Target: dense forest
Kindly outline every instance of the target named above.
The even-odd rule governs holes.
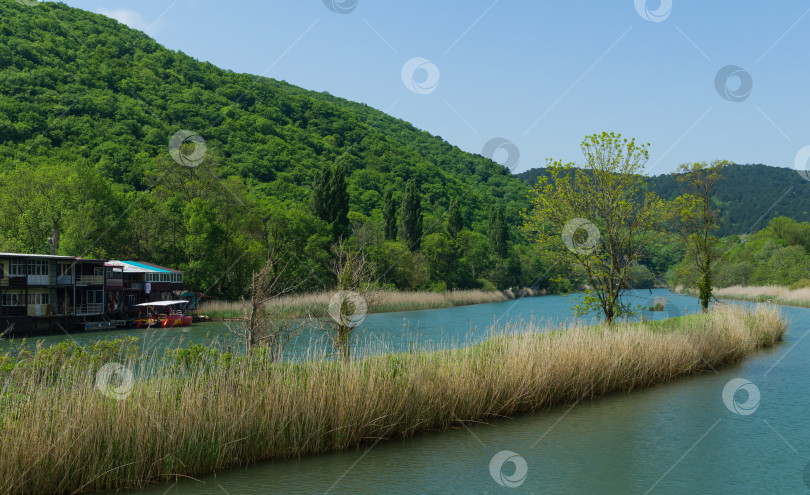
[[[796,288],[810,287],[810,222],[799,222],[787,217],[781,216],[773,219],[762,230],[752,235],[733,235],[722,238],[716,249],[719,256],[713,267],[713,284],[718,287],[726,287],[738,285],[778,285]],[[672,286],[681,285],[688,288],[696,286],[696,273],[690,261],[686,260],[670,268],[667,278]]]
[[[793,169],[773,167],[760,164],[750,165],[735,165],[724,168],[722,179],[715,188],[714,197],[715,207],[720,211],[720,227],[717,234],[724,236],[756,232],[764,228],[771,219],[781,216],[785,216],[798,221],[810,221],[810,181],[805,180]],[[671,173],[649,178],[649,188],[664,199],[671,200],[682,193],[682,186]],[[545,174],[545,168],[535,168],[517,175],[531,185],[535,184],[538,178]]]
[[[504,167],[480,155],[468,154],[440,139],[370,107],[267,78],[229,72],[161,47],[152,39],[109,18],[50,2],[29,7],[10,0],[1,0],[0,17],[0,250],[47,253],[54,228],[60,232],[57,253],[90,257],[146,260],[182,269],[191,288],[230,298],[241,297],[250,273],[273,251],[287,253],[287,275],[300,281],[300,291],[328,287],[335,235],[334,219],[319,211],[313,187],[324,175],[339,174],[347,207],[340,227],[356,246],[364,246],[374,267],[374,278],[383,286],[433,289],[548,284],[551,276],[518,231],[528,187]],[[417,204],[418,243],[409,242],[400,226],[387,233],[384,207],[400,218],[408,182],[413,183],[410,204]],[[169,152],[170,139],[184,129],[201,138],[201,161],[185,166]],[[455,204],[454,225],[448,230],[450,204]]]
[[[527,194],[544,169],[534,169],[516,176],[488,158],[465,152],[439,138],[366,105],[307,90],[273,79],[229,72],[163,47],[147,36],[106,17],[50,2],[29,7],[10,0],[0,2],[0,250],[37,253],[55,252],[73,256],[144,260],[185,270],[188,288],[231,299],[242,297],[252,275],[272,253],[283,253],[286,285],[304,291],[334,287],[335,244],[343,238],[351,249],[362,249],[370,263],[372,282],[384,288],[437,290],[531,286],[557,291],[581,287],[582,275],[526,240],[522,215],[529,205]],[[768,219],[781,215],[806,221],[810,208],[810,186],[789,170],[756,165],[728,167],[714,197],[721,214],[720,235],[740,234],[761,229]],[[677,235],[663,232],[634,269],[633,284],[639,288],[662,284],[685,255]],[[649,189],[670,200],[681,193],[674,177],[666,175],[649,179]]]

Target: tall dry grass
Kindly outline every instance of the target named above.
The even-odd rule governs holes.
[[[483,303],[498,302],[519,297],[512,291],[461,290],[442,293],[426,291],[403,292],[395,291],[376,291],[368,294],[370,312],[388,312],[443,308],[455,306]],[[283,296],[269,301],[267,307],[275,312],[286,314],[294,317],[307,315],[324,316],[328,314],[327,310],[330,299],[335,292],[323,292]],[[215,319],[228,318],[237,318],[241,316],[242,303],[238,301],[209,301],[200,305],[199,314]],[[537,291],[530,291],[521,295],[538,295]]]
[[[349,448],[373,439],[410,436],[422,430],[446,428],[458,422],[504,416],[659,383],[739,360],[761,346],[769,346],[781,339],[786,326],[776,309],[762,307],[752,310],[728,306],[710,313],[657,322],[617,324],[614,329],[573,324],[543,334],[534,322],[506,327],[487,341],[471,347],[363,357],[346,363],[326,360],[316,352],[304,363],[273,363],[260,357],[224,359],[222,355],[178,365],[158,365],[142,359],[125,363],[140,376],[124,400],[108,399],[95,388],[95,374],[70,366],[55,367],[30,377],[30,367],[8,372],[0,417],[0,493],[43,494],[95,491],[136,486],[176,476],[192,476],[273,457],[297,456]]]
[[[715,297],[728,299],[743,300],[757,302],[770,302],[779,304],[803,307],[810,307],[810,288],[805,288],[793,289],[783,286],[730,286],[732,287],[714,289],[713,293]]]

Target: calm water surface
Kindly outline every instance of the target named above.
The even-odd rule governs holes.
[[[573,296],[559,296],[555,295],[484,304],[429,310],[371,314],[354,330],[354,347],[375,352],[406,350],[415,346],[425,348],[467,345],[488,338],[494,325],[500,330],[505,326],[532,320],[542,323],[560,323],[574,318],[571,308]],[[223,322],[196,323],[191,327],[168,329],[134,329],[92,332],[29,338],[25,342],[24,347],[49,346],[71,339],[81,345],[86,345],[102,339],[129,337],[137,337],[145,352],[161,352],[164,348],[185,347],[194,344],[210,344],[214,342],[224,348],[241,349],[240,341]],[[699,311],[699,305],[690,298],[684,298],[664,290],[634,291],[631,296],[633,303],[645,308],[651,306],[656,297],[666,297],[671,301],[664,312],[643,312],[644,318],[653,319]],[[288,346],[286,354],[292,358],[305,356],[310,349],[328,349],[329,345],[321,329],[313,329],[300,333]],[[21,346],[21,339],[14,341],[0,341],[0,351]],[[237,324],[232,322],[231,327],[237,329]]]
[[[810,339],[803,338],[810,332],[810,309],[782,308],[791,325],[783,343],[761,352],[734,367],[627,394],[616,394],[592,401],[443,432],[427,432],[407,440],[392,440],[339,453],[263,463],[193,480],[162,484],[145,490],[126,492],[135,495],[311,493],[525,493],[672,494],[695,493],[728,494],[770,493],[810,493],[803,479],[810,456]],[[534,318],[564,320],[572,317],[566,297],[552,296],[468,307],[370,316],[360,329],[367,333],[379,332],[392,342],[406,333],[421,340],[482,337],[489,322]],[[734,414],[724,404],[721,393],[732,378],[746,378],[758,388],[762,397],[753,415]],[[528,470],[524,482],[514,489],[498,485],[490,472],[490,462],[496,453],[510,450],[524,459]],[[653,296],[666,295],[672,303],[669,313],[697,311],[696,299],[660,291],[636,293],[651,300]],[[515,470],[513,463],[506,463],[502,471],[508,477]],[[193,326],[187,340],[210,338],[199,336]],[[205,330],[211,334],[224,331],[210,323]],[[743,391],[734,396],[739,404],[748,399]]]

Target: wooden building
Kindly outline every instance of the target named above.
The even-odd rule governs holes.
[[[105,311],[104,298],[105,287],[104,260],[84,259],[75,257],[9,253],[0,253],[0,333],[11,326],[15,332],[44,332],[60,328],[67,331],[74,322],[103,315]]]
[[[113,301],[113,305],[125,311],[131,310],[135,305],[143,303],[176,299],[183,289],[183,272],[169,268],[141,261],[124,261],[114,260],[105,264],[108,270],[108,299]]]
[[[27,334],[74,331],[109,326],[110,319],[120,319],[134,313],[134,304],[170,299],[183,288],[183,274],[179,271],[143,262],[101,260],[62,256],[10,253],[0,253],[0,333]]]

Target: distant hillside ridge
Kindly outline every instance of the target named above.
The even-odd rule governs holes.
[[[721,226],[718,233],[722,236],[757,232],[765,227],[772,218],[785,216],[801,222],[810,220],[810,181],[805,180],[796,170],[759,164],[735,164],[728,167],[723,173],[723,180],[717,185],[714,201],[721,214]],[[682,193],[681,186],[672,174],[664,174],[649,178],[650,188],[665,199],[672,199]],[[538,178],[545,174],[546,168],[535,168],[516,175],[530,185],[536,184]]]

